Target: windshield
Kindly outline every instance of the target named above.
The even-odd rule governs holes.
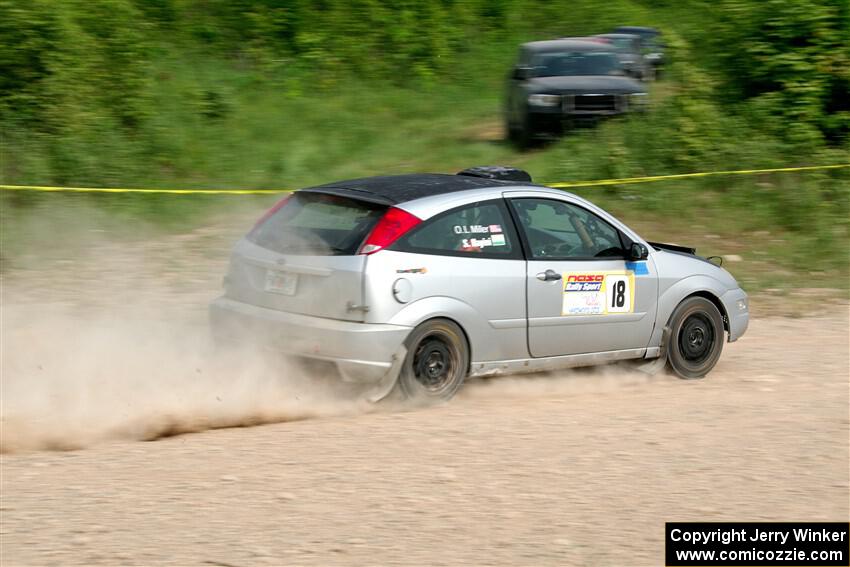
[[[551,52],[537,55],[534,62],[534,75],[538,77],[569,76],[596,75],[607,75],[622,74],[619,60],[614,53],[606,52]]]
[[[283,206],[253,230],[248,236],[249,240],[265,248],[282,253],[298,255],[354,255],[363,240],[381,217],[386,207],[332,195],[304,192],[299,192],[292,195]]]
[[[632,47],[632,40],[627,38],[606,38],[612,45],[618,49],[625,50],[630,50]]]

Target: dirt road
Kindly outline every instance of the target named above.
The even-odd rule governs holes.
[[[706,380],[689,382],[662,375],[651,379],[619,369],[554,376],[498,379],[468,384],[460,397],[447,406],[402,412],[355,413],[253,427],[212,430],[148,442],[114,441],[71,452],[31,452],[3,454],[0,561],[4,565],[449,565],[472,564],[551,565],[660,565],[663,557],[663,522],[674,520],[847,520],[850,489],[848,461],[848,310],[844,306],[831,315],[808,319],[760,318],[740,342],[728,345],[718,367]]]

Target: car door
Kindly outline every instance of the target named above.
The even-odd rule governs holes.
[[[657,273],[651,259],[629,263],[625,251],[630,244],[625,233],[603,217],[578,203],[547,196],[525,196],[521,193],[506,193],[516,222],[521,232],[527,259],[526,282],[529,351],[533,357],[542,357],[640,349],[646,348],[653,330],[657,301]]]

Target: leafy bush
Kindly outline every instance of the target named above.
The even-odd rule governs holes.
[[[838,143],[850,133],[850,5],[844,0],[723,0],[704,4],[705,12],[712,15],[698,39],[704,47],[701,60],[723,78],[719,91],[724,102],[732,104],[744,103],[742,111],[752,115],[773,133],[797,145],[810,146],[822,136],[832,143]]]

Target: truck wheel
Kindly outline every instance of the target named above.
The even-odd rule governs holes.
[[[518,150],[524,150],[532,148],[535,140],[534,135],[528,124],[524,124],[519,127],[518,126],[515,144]]]
[[[512,144],[517,144],[519,135],[517,127],[513,123],[509,118],[505,118],[505,129],[507,140]]]
[[[675,310],[670,321],[670,337],[667,349],[668,355],[668,364],[674,373],[684,379],[702,378],[713,369],[719,359],[723,348],[724,332],[722,317],[716,306],[710,301],[702,297],[692,297],[683,301]]]
[[[451,399],[462,385],[469,365],[469,351],[464,333],[457,324],[445,319],[435,319],[423,323],[414,330],[405,342],[408,352],[398,379],[399,390],[408,399],[428,402],[445,401]]]
[[[530,148],[534,141],[534,134],[531,127],[529,119],[526,115],[520,117],[519,121],[515,123],[509,119],[506,120],[509,140],[517,149],[522,150]]]

